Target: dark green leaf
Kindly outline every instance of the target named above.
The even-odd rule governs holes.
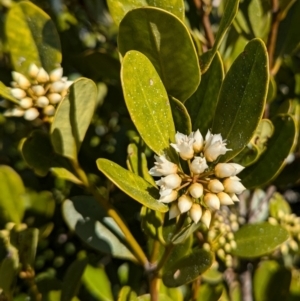
[[[78,196],[64,201],[62,208],[64,218],[68,226],[89,246],[101,252],[109,254],[115,257],[128,259],[135,261],[135,258],[125,244],[125,238],[123,233],[113,219],[105,215],[105,211],[97,202],[93,197],[83,196]]]
[[[227,0],[225,4],[224,11],[218,30],[214,44],[212,49],[203,54],[200,58],[201,69],[202,73],[205,73],[209,67],[224,37],[236,14],[238,10],[239,2],[239,0]]]
[[[95,162],[97,162],[98,169],[118,187],[131,197],[143,205],[153,210],[156,210],[162,212],[167,212],[169,208],[165,204],[158,202],[159,196],[158,189],[154,186],[140,177],[129,171],[125,169],[113,162],[106,159],[99,159]]]
[[[124,57],[128,50],[136,50],[148,57],[158,73],[168,93],[183,102],[194,93],[200,82],[200,71],[197,54],[188,30],[184,24],[175,16],[161,9],[147,7],[135,9],[127,13],[122,22],[121,20],[118,40],[119,50]],[[138,63],[133,63],[133,67],[138,67],[142,70],[144,69],[138,66]],[[149,85],[149,78],[146,84]]]
[[[266,49],[264,44],[260,39],[255,39],[247,44],[243,53],[236,59],[226,76],[221,89],[212,128],[212,133],[217,134],[221,132],[223,139],[227,139],[227,147],[233,151],[228,151],[225,155],[221,157],[222,162],[228,161],[241,151],[248,143],[252,137],[259,122],[262,116],[266,99],[268,84],[268,62]]]
[[[150,61],[143,54],[136,51],[129,51],[124,58],[121,71],[122,83],[126,104],[132,119],[141,136],[147,145],[155,152],[159,154],[170,148],[170,141],[173,141],[175,136],[175,130],[170,107],[169,100],[163,85],[156,71]]]
[[[192,130],[195,131],[199,129],[203,136],[206,134],[207,130],[211,128],[214,115],[218,99],[219,93],[222,83],[224,77],[223,64],[219,53],[217,52],[209,68],[206,73],[202,77],[201,82],[198,88],[194,94],[186,101],[185,105],[190,115],[192,122]]]
[[[70,87],[67,96],[62,100],[57,109],[51,128],[51,139],[55,152],[76,161],[79,150],[95,110],[97,95],[97,88],[93,81],[86,78],[80,78],[73,83]]]
[[[274,226],[267,222],[255,224],[249,224],[244,226],[238,230],[235,234],[235,240],[237,244],[237,249],[232,250],[232,254],[243,258],[255,258],[272,252],[273,251],[289,238],[289,234],[286,229],[278,225]]]
[[[266,185],[269,182],[276,177],[277,174],[282,170],[285,165],[285,160],[288,155],[293,147],[296,133],[295,123],[293,118],[289,115],[279,115],[273,120],[273,123],[275,130],[274,134],[268,142],[267,149],[261,156],[257,162],[243,170],[239,175],[245,187],[250,188]]]
[[[10,166],[0,165],[0,209],[1,223],[13,222],[18,224],[21,223],[24,214],[25,206],[23,197],[25,193],[25,188],[21,178]]]
[[[206,251],[202,249],[198,249],[182,258],[173,265],[167,270],[164,273],[162,278],[164,283],[167,287],[176,287],[185,284],[194,280],[212,265],[213,259],[212,253]]]
[[[7,14],[5,27],[6,31],[6,35],[10,52],[14,70],[23,74],[27,74],[30,64],[34,63],[39,67],[43,67],[48,72],[49,72],[60,66],[62,57],[59,37],[55,25],[48,15],[42,10],[29,1],[21,1],[20,3],[14,4]]]
[[[118,26],[122,19],[130,10],[141,7],[146,6],[152,6],[166,10],[175,15],[184,22],[185,12],[184,4],[183,0],[167,0],[169,1],[161,0],[121,0],[123,1],[117,0],[108,0],[107,2],[111,15]]]
[[[88,262],[87,258],[82,258],[84,259],[78,259],[72,262],[72,263],[68,268],[64,277],[62,289],[61,294],[60,301],[71,301],[73,297],[77,295],[81,283],[81,279],[86,267]]]

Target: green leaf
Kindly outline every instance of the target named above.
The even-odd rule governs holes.
[[[121,0],[123,1],[117,0],[108,0],[107,2],[109,9],[111,15],[117,25],[120,23],[123,18],[130,10],[141,7],[146,6],[152,6],[166,10],[175,15],[184,22],[185,13],[185,9],[183,0],[167,0],[169,1],[161,0]]]
[[[158,73],[168,93],[183,102],[195,92],[200,82],[200,69],[197,54],[187,27],[175,16],[161,9],[146,7],[148,8],[139,8],[128,12],[120,24],[118,42],[120,53],[124,56],[128,50],[136,50],[148,57]],[[143,67],[138,67],[139,63],[133,63],[132,69],[135,66],[143,71]],[[147,81],[147,87],[149,84],[149,77]]]
[[[118,301],[135,301],[137,300],[137,296],[135,292],[132,290],[130,286],[123,286],[120,291],[118,295]]]
[[[127,165],[129,169],[130,170],[136,174],[143,178],[151,184],[156,185],[154,180],[153,178],[149,173],[148,165],[147,164],[147,159],[145,154],[143,151],[142,140],[139,138],[135,139],[134,139],[133,143],[128,144],[127,152],[128,156],[127,157]]]
[[[6,19],[5,28],[8,45],[10,52],[14,70],[23,74],[27,74],[30,64],[34,63],[39,67],[43,67],[48,73],[60,65],[62,59],[60,41],[55,25],[47,14],[42,10],[32,3],[27,1],[22,1],[13,5],[8,11]]]
[[[292,278],[290,288],[289,296],[287,300],[288,301],[295,301],[299,300],[300,296],[300,271],[296,269],[293,269],[292,272]]]
[[[187,226],[182,227],[182,229],[172,237],[172,243],[175,244],[180,244],[183,242],[195,232],[201,225],[201,223],[195,224],[197,223],[192,222],[186,225]]]
[[[51,139],[55,152],[63,156],[76,161],[80,147],[90,123],[95,110],[97,95],[97,88],[93,81],[86,78],[80,78],[73,83],[70,87],[67,95],[60,103],[56,111],[53,122],[51,126]]]
[[[270,216],[277,218],[279,217],[279,213],[280,211],[288,215],[292,213],[291,208],[289,204],[283,197],[280,193],[276,192],[275,192],[269,202],[269,208]]]
[[[25,193],[25,188],[21,178],[13,169],[8,166],[0,165],[0,209],[1,223],[13,222],[18,224],[21,223],[24,213],[25,208],[24,201],[23,197]]]
[[[12,101],[13,103],[18,104],[20,103],[18,99],[14,98],[11,94],[9,88],[7,87],[0,81],[0,96],[1,96],[6,99]]]
[[[275,301],[279,301],[286,300],[289,294],[289,290],[291,279],[291,271],[284,267],[280,265],[277,261],[273,260],[268,260],[261,262],[255,272],[253,282],[253,288],[255,299],[257,301],[268,301],[270,300]]]
[[[212,125],[213,118],[215,113],[219,92],[221,87],[224,76],[223,65],[220,54],[217,52],[209,68],[206,73],[202,77],[201,82],[196,91],[186,102],[185,105],[190,115],[192,122],[192,130],[195,131],[199,129],[203,136],[205,135]]]
[[[35,173],[41,176],[46,176],[50,169],[57,177],[65,179],[77,184],[81,184],[82,183],[74,173],[73,168],[70,163],[66,158],[60,156],[54,152],[50,139],[48,134],[39,130],[37,130],[32,132],[29,136],[23,143],[21,147],[22,154],[25,161],[30,167],[34,169]]]
[[[110,282],[107,276],[103,267],[94,267],[88,264],[84,272],[82,280],[84,285],[86,288],[93,296],[96,300],[103,301],[112,301],[114,300],[110,286]]]
[[[0,264],[0,286],[6,296],[11,296],[11,300],[12,299],[13,293],[14,283],[17,276],[18,270],[18,264],[17,253],[15,254],[10,254],[10,256],[5,258]]]
[[[124,58],[121,71],[122,83],[126,104],[132,119],[139,133],[147,145],[155,152],[159,154],[170,147],[170,141],[173,141],[175,136],[175,130],[170,107],[169,100],[163,85],[156,71],[150,61],[143,54],[136,51],[129,51]]]
[[[210,267],[213,261],[213,254],[202,249],[197,249],[188,255],[184,256],[167,270],[163,274],[162,278],[164,283],[167,287],[176,287],[185,284],[194,280],[206,270]]]
[[[287,114],[288,115],[279,115],[273,120],[273,124],[275,128],[275,132],[268,142],[267,149],[261,156],[257,162],[243,170],[239,175],[242,180],[244,187],[251,188],[265,185],[269,182],[273,180],[276,176],[282,170],[285,165],[285,160],[288,155],[292,149],[294,145],[295,141],[294,141],[296,133],[295,123],[293,117]]]
[[[233,21],[238,10],[239,2],[239,0],[227,0],[225,4],[224,11],[218,30],[214,44],[211,50],[210,50],[206,52],[200,57],[200,61],[201,69],[202,73],[205,73],[209,67],[227,31],[232,22]]]
[[[279,246],[289,238],[289,234],[286,229],[278,225],[274,226],[267,222],[262,222],[264,223],[250,224],[246,225],[239,229],[235,234],[235,240],[237,244],[237,249],[232,250],[232,254],[243,258],[255,258],[272,252]]]
[[[77,295],[81,283],[81,279],[86,267],[88,262],[87,258],[82,258],[84,259],[78,259],[72,262],[72,263],[68,268],[64,277],[62,289],[61,294],[60,301],[71,301],[73,297]]]
[[[99,170],[119,188],[135,200],[148,208],[162,212],[167,212],[169,208],[165,204],[158,202],[159,196],[158,189],[154,186],[140,177],[129,171],[125,169],[113,162],[106,159],[98,159],[96,162]]]
[[[259,122],[262,116],[266,99],[268,84],[268,62],[266,49],[264,43],[258,39],[254,39],[247,44],[243,53],[236,59],[226,76],[221,89],[213,123],[212,133],[216,134],[221,133],[223,138],[227,140],[227,148],[233,149],[221,157],[221,161],[228,161],[241,151],[248,143],[252,137]]]
[[[215,285],[207,284],[209,283],[204,283],[200,285],[200,287],[198,293],[197,301],[217,301],[219,300],[221,296],[223,291],[223,287],[222,284]]]
[[[175,125],[176,130],[181,133],[188,135],[192,132],[192,131],[191,119],[188,112],[185,106],[180,101],[173,97],[170,97],[170,102],[172,113],[173,118]]]
[[[151,295],[149,294],[145,294],[143,295],[138,297],[137,300],[138,301],[151,301]],[[170,299],[170,297],[164,294],[158,294],[158,300],[163,301],[173,301],[175,300]]]
[[[79,237],[82,240],[91,247],[101,252],[106,253],[118,258],[123,258],[135,261],[135,258],[125,244],[125,238],[123,233],[113,219],[105,215],[104,210],[93,197],[83,196],[78,196],[64,201],[62,208],[63,215],[68,227],[74,231]]]

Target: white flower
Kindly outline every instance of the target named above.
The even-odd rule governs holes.
[[[173,202],[171,205],[170,209],[169,210],[169,219],[171,219],[176,217],[181,214],[180,213],[178,206],[176,202]]]
[[[35,119],[39,116],[39,113],[37,109],[35,108],[29,108],[29,109],[25,111],[24,115],[24,119],[29,120],[27,121],[31,121]]]
[[[22,74],[15,71],[13,71],[12,74],[12,76],[14,80],[18,85],[20,88],[25,90],[29,88],[31,85],[30,81]]]
[[[168,203],[172,202],[176,200],[178,196],[178,192],[175,190],[170,189],[166,189],[164,190],[160,190],[160,199],[157,201],[164,203]]]
[[[190,166],[191,172],[193,172],[195,174],[200,174],[204,172],[204,170],[208,168],[208,166],[206,162],[206,159],[201,157],[195,157]]]
[[[219,156],[225,154],[228,150],[232,150],[231,149],[227,149],[226,146],[225,140],[222,140],[222,138],[221,134],[211,134],[209,130],[208,131],[205,138],[204,155],[206,159],[208,162],[212,162],[216,160]]]
[[[223,192],[219,192],[217,195],[220,201],[220,204],[223,205],[230,205],[234,204],[233,200],[232,199],[227,193]]]
[[[203,214],[202,213],[201,222],[205,224],[207,228],[209,228],[212,216],[211,217],[211,213],[210,210],[205,210]]]
[[[194,222],[194,223],[198,223],[202,215],[202,209],[200,205],[196,203],[194,203],[191,208],[189,212],[190,214],[190,216]]]
[[[191,197],[187,195],[183,195],[179,197],[178,202],[178,207],[181,213],[181,214],[186,212],[190,210],[193,204],[193,201]]]
[[[63,73],[63,68],[60,67],[60,68],[55,69],[51,71],[49,75],[50,79],[51,82],[55,82],[56,81],[61,80]]]
[[[224,190],[224,187],[222,183],[217,179],[213,179],[211,180],[210,180],[208,184],[208,188],[211,192],[216,193],[218,193]]]
[[[39,72],[39,68],[34,64],[32,64],[29,66],[29,70],[28,73],[31,78],[36,78],[36,76],[37,76]]]
[[[240,194],[246,189],[240,181],[236,179],[238,177],[227,178],[223,181],[224,189],[225,192],[231,194]]]
[[[193,158],[194,155],[193,144],[196,141],[192,138],[188,137],[185,135],[178,132],[177,132],[175,136],[176,144],[172,143],[171,144],[172,147],[178,152],[180,156],[183,160],[187,160]]]
[[[163,155],[159,156],[154,156],[157,162],[153,163],[156,165],[149,170],[150,175],[155,176],[166,176],[168,175],[177,173],[178,168],[177,165],[167,160],[165,156]]]
[[[206,205],[207,205],[209,209],[215,210],[219,210],[220,206],[220,201],[216,194],[212,193],[206,193],[204,197],[204,201]]]
[[[49,81],[49,76],[47,72],[46,72],[44,68],[40,68],[36,77],[36,80],[40,83],[45,83]]]
[[[162,177],[159,181],[155,181],[157,182],[155,183],[163,189],[174,189],[179,187],[181,183],[182,179],[177,175],[179,174],[171,174],[165,177]]]
[[[12,96],[18,99],[22,99],[26,96],[26,92],[22,89],[18,88],[12,88],[10,91]]]
[[[189,188],[189,192],[192,197],[195,198],[200,198],[203,194],[203,185],[199,183],[193,183]]]
[[[203,139],[203,137],[200,132],[199,129],[195,132],[192,132],[189,136],[190,139],[194,139],[193,148],[193,149],[195,153],[199,153],[202,150],[204,142]]]

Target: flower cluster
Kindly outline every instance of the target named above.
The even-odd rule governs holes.
[[[72,83],[72,81],[68,81],[67,77],[63,77],[63,69],[59,68],[55,69],[48,74],[43,68],[38,68],[35,64],[31,64],[28,71],[28,78],[23,74],[13,71],[12,74],[13,80],[11,84],[10,92],[13,97],[19,101],[19,104],[13,104],[5,100],[1,105],[7,108],[4,114],[6,116],[24,117],[27,120],[34,120],[40,116],[41,118],[53,116],[55,112],[55,106],[60,102],[67,92],[67,90]]]
[[[175,136],[176,143],[170,144],[179,154],[182,159],[188,162],[189,168],[189,174],[184,173],[181,167],[170,161],[163,155],[159,156],[155,156],[156,161],[154,167],[150,169],[149,173],[155,177],[162,177],[156,183],[160,188],[160,197],[159,201],[163,203],[171,203],[169,214],[170,219],[175,217],[183,213],[188,212],[193,221],[197,223],[201,220],[208,228],[211,220],[212,212],[220,209],[220,205],[230,205],[239,200],[236,196],[246,190],[236,175],[245,168],[239,164],[231,163],[216,163],[217,158],[231,149],[226,149],[226,141],[222,139],[221,134],[212,134],[209,130],[204,140],[199,130],[187,136],[178,132]]]

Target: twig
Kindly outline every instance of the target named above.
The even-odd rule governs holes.
[[[242,287],[242,291],[243,301],[253,301],[252,290],[252,276],[251,274],[252,266],[249,262],[247,265],[247,268],[240,276]]]

